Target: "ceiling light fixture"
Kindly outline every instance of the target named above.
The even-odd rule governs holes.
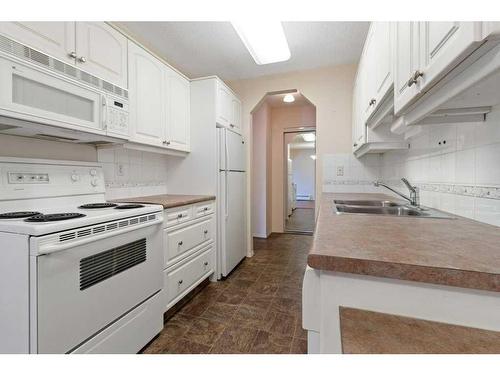
[[[284,102],[289,103],[294,102],[295,100],[294,96],[291,94],[286,94],[283,99]]]
[[[310,155],[311,159],[316,160],[316,155]]]
[[[244,20],[240,21],[231,22],[234,28],[248,50],[258,65],[262,65],[267,64],[285,61],[289,59],[291,55],[284,31],[281,22],[277,21],[249,21]]]
[[[313,133],[303,133],[302,136],[305,142],[314,142],[315,140],[315,134]]]

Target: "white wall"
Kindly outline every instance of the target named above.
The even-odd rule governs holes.
[[[406,188],[400,181],[400,177],[406,177],[413,184],[419,187],[421,204],[486,223],[500,226],[500,107],[496,107],[488,116],[485,122],[461,124],[443,124],[422,127],[422,132],[410,140],[410,150],[388,152],[382,155],[367,155],[358,160],[350,153],[325,155],[323,166],[323,192],[381,192],[392,194],[388,189],[374,187],[371,182],[380,178],[402,192],[407,192]],[[336,171],[339,166],[344,166],[344,176],[337,176]]]
[[[423,132],[411,140],[411,149],[407,151],[386,153],[381,159],[381,178],[404,190],[397,179],[404,176],[419,187],[422,204],[491,224],[500,226],[500,105],[487,115],[486,122],[429,126],[423,128]]]
[[[159,154],[143,152],[119,148],[120,149],[99,149],[97,153],[98,155],[98,161],[102,163],[106,187],[106,197],[108,200],[113,199],[160,194],[167,194],[167,156]]]
[[[95,146],[52,141],[41,140],[14,136],[0,135],[0,156],[45,159],[87,161],[97,161],[103,164],[106,187],[106,199],[113,199],[147,195],[162,194],[167,192],[166,186],[167,176],[167,161],[166,157],[158,154],[139,152],[123,149],[101,149],[97,150]],[[122,166],[121,173],[119,166]]]
[[[271,170],[269,150],[270,137],[269,137],[271,122],[271,109],[265,101],[253,114],[252,129],[252,138],[255,140],[252,143],[252,168],[251,172],[252,176],[252,189],[251,193],[252,201],[252,233],[254,237],[267,238],[271,231],[271,223],[268,219],[271,208],[271,197],[269,185],[271,184],[269,169]]]
[[[315,160],[310,157],[315,154],[315,149],[292,149],[291,152],[293,181],[297,186],[297,195],[302,195],[311,196],[314,201],[315,197],[315,190],[314,186],[315,178]]]

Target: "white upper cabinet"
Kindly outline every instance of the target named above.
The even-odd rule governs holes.
[[[394,48],[394,110],[396,114],[409,103],[411,99],[415,97],[420,91],[419,85],[414,83],[412,77],[418,71],[420,66],[419,41],[419,35],[420,23],[411,21],[413,22],[397,22],[394,27],[395,31]]]
[[[217,88],[217,115],[216,122],[225,127],[229,127],[231,119],[231,94],[229,89],[222,83],[218,81]]]
[[[76,55],[75,38],[75,22],[0,22],[0,32],[6,36],[21,43],[31,47],[55,58],[70,64],[74,64],[76,60],[71,56]]]
[[[218,79],[216,89],[216,121],[219,125],[230,129],[238,133],[241,133],[242,123],[242,106],[241,102],[227,86],[223,82]]]
[[[421,95],[428,91],[431,87],[471,53],[482,41],[481,22],[398,22],[396,26],[396,38],[395,61],[396,71],[395,110],[396,114],[400,114]]]
[[[167,94],[168,107],[167,116],[167,129],[166,138],[169,143],[169,147],[175,149],[183,151],[189,151],[190,137],[190,82],[185,78],[170,68],[167,68],[167,85],[168,89]]]
[[[0,32],[18,42],[29,46],[44,53],[69,64],[75,65],[80,69],[123,88],[127,88],[127,38],[104,22],[0,22]]]
[[[190,81],[182,76],[149,53],[129,40],[128,49],[129,53],[130,117],[130,141],[136,144],[152,146],[166,150],[182,151],[186,152],[190,151]]]
[[[241,133],[242,111],[242,106],[241,101],[237,98],[233,96],[231,99],[231,116],[230,127],[232,128],[239,133]]]
[[[420,70],[421,76],[418,83],[423,90],[440,78],[470,53],[476,42],[481,39],[479,26],[473,22],[420,22],[420,51],[421,55],[420,66]]]
[[[130,120],[130,141],[155,146],[163,146],[166,141],[165,134],[166,112],[166,101],[164,95],[164,65],[157,59],[137,45],[129,41],[128,51],[129,59],[129,74]]]
[[[125,88],[127,87],[127,41],[126,37],[105,23],[99,22],[76,22],[76,63],[79,68],[112,83]]]

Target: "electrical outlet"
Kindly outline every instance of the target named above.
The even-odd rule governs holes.
[[[123,176],[124,174],[124,164],[118,164],[117,167],[117,176]]]
[[[342,166],[338,166],[336,170],[336,175],[339,176],[344,176],[344,167]]]

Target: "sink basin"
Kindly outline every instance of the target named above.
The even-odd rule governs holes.
[[[384,215],[401,216],[426,216],[426,212],[411,208],[403,206],[390,207],[358,206],[341,205],[337,205],[337,211],[344,213],[353,213],[376,214]]]
[[[416,208],[411,206],[401,205],[390,201],[349,201],[335,200],[337,212],[337,214],[367,214],[382,215],[402,217],[418,217],[427,218],[450,219],[455,219],[455,218],[444,213],[433,209],[424,207]],[[356,202],[356,205],[352,204],[342,204],[339,202]],[[372,205],[363,205],[360,203],[366,203],[368,202]],[[375,205],[376,202],[379,205]],[[385,206],[382,204],[388,204]]]
[[[338,205],[360,206],[381,207],[394,207],[401,206],[403,205],[395,202],[384,200],[334,200],[334,203]]]

